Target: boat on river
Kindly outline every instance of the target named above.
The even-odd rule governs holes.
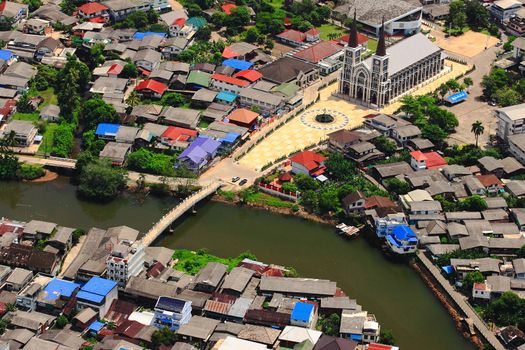
[[[353,226],[349,226],[343,223],[342,223],[338,225],[337,224],[336,228],[339,235],[343,235],[348,238],[356,238],[359,234],[360,228],[358,227]]]

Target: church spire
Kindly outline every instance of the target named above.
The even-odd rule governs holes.
[[[358,40],[357,21],[356,11],[354,8],[354,17],[351,25],[351,29],[348,42],[348,46],[352,48],[357,48],[359,44]]]
[[[385,30],[384,19],[383,17],[382,23],[379,34],[378,44],[375,55],[378,56],[386,56],[387,52],[386,54],[385,34]]]

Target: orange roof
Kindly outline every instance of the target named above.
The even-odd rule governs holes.
[[[164,132],[161,136],[161,138],[166,138],[170,140],[171,141],[189,141],[187,140],[193,137],[197,137],[198,134],[197,131],[189,129],[178,127],[169,126]]]
[[[486,290],[487,288],[486,289],[486,284],[484,283],[474,283],[473,288],[477,290]]]
[[[245,124],[250,124],[252,123],[258,118],[259,114],[244,108],[238,108],[229,114],[227,118],[231,121],[238,122]]]
[[[232,77],[217,73],[215,73],[211,75],[211,79],[218,81],[224,82],[229,84],[236,85],[241,87],[245,87],[249,85],[250,83],[244,80]]]
[[[286,29],[285,31],[277,35],[277,37],[288,40],[298,42],[304,42],[306,38],[306,34],[303,33],[299,31],[291,29]]]
[[[184,18],[179,18],[175,20],[172,25],[176,25],[181,28],[183,27],[186,22],[186,19]]]
[[[313,63],[317,63],[322,60],[335,54],[343,50],[343,47],[334,43],[330,41],[322,41],[320,42],[300,51],[296,52],[293,56]]]
[[[301,164],[310,171],[315,169],[319,167],[327,158],[321,155],[311,151],[304,151],[299,153],[298,153],[291,157],[290,161]]]
[[[425,161],[426,165],[426,168],[429,169],[436,168],[444,166],[448,164],[446,160],[440,155],[436,152],[430,152],[424,153],[420,151],[414,151],[410,153],[411,157],[412,157],[418,161]]]
[[[108,10],[108,7],[100,3],[96,2],[89,2],[82,5],[78,8],[78,10],[88,15],[106,10]]]
[[[234,73],[234,77],[241,78],[243,78],[251,82],[254,82],[262,78],[263,76],[261,73],[255,70],[247,69],[248,70],[243,70],[235,74]]]
[[[235,4],[231,4],[229,3],[221,6],[222,9],[225,14],[230,15],[232,10],[236,8],[237,6]]]
[[[339,44],[343,45],[343,46],[348,43],[350,35],[348,34],[346,34],[335,40],[334,41]],[[358,33],[358,44],[362,44],[366,43],[369,39],[367,36],[360,33]]]
[[[381,344],[375,343],[370,343],[367,348],[367,350],[390,350],[394,348],[393,346]]]
[[[502,182],[498,177],[493,174],[489,174],[485,175],[478,175],[477,177],[484,187],[489,187],[495,185],[499,187],[503,187],[503,183]]]
[[[145,89],[150,90],[159,94],[163,94],[168,88],[168,86],[164,84],[154,80],[148,79],[149,80],[144,80],[139,83],[134,89],[139,91]]]
[[[316,28],[312,28],[305,32],[306,35],[309,35],[316,36],[320,34],[320,31]]]
[[[225,47],[222,54],[223,57],[228,59],[238,57],[239,55],[240,54],[232,50],[228,47]]]
[[[123,66],[115,63],[116,64],[111,65],[107,72],[108,74],[112,74],[117,75],[121,73],[123,69]]]

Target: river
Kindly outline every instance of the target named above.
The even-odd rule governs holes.
[[[301,276],[323,278],[333,280],[352,298],[357,299],[364,309],[375,315],[384,328],[391,329],[401,350],[461,350],[474,348],[456,330],[450,317],[412,269],[405,265],[393,263],[385,259],[382,254],[363,239],[348,241],[342,239],[334,233],[331,227],[294,218],[281,216],[258,210],[211,202],[199,207],[197,214],[188,217],[178,223],[173,234],[163,237],[157,244],[172,248],[209,249],[211,253],[221,256],[235,256],[246,250],[252,251],[261,261],[295,267]],[[75,188],[65,177],[53,182],[40,184],[18,183],[0,183],[0,216],[21,220],[37,219],[46,220],[73,227],[89,228],[93,226],[104,228],[125,224],[144,231],[170,207],[176,204],[174,200],[149,197],[144,201],[131,193],[106,205],[88,203],[80,200],[75,195]]]

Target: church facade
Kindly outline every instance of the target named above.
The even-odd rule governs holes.
[[[418,33],[391,46],[387,50],[385,40],[384,24],[381,28],[376,53],[363,61],[362,56],[365,49],[357,43],[357,29],[356,22],[354,18],[348,44],[345,48],[345,55],[340,80],[338,95],[359,104],[372,108],[381,108],[389,104],[391,100],[427,80],[439,74],[444,68],[444,55],[441,49],[422,34]]]

